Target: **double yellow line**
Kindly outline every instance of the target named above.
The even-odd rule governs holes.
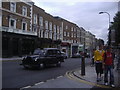
[[[95,83],[84,80],[81,79],[75,76],[74,76],[72,71],[68,71],[67,73],[66,71],[66,76],[72,80],[73,80],[87,84],[94,86],[96,86],[102,88],[112,88],[109,86],[102,85]]]

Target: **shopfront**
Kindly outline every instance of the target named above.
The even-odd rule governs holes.
[[[2,32],[2,57],[6,57],[19,56],[25,55],[33,52],[33,51],[36,47],[36,40],[37,36],[27,35],[18,34],[14,33],[6,32]]]

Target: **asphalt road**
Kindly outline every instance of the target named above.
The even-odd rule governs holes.
[[[2,66],[2,88],[20,88],[31,85],[35,85],[34,84],[39,82],[44,81],[55,78],[59,76],[61,76],[65,75],[66,72],[69,71],[79,68],[80,68],[81,64],[81,59],[79,58],[69,58],[71,59],[66,59],[65,62],[62,63],[61,67],[53,67],[55,66],[50,67],[40,70],[27,70],[23,68],[23,66],[18,65],[22,62],[18,60],[14,61],[3,61]],[[86,63],[89,63],[90,61],[90,59],[86,59]]]

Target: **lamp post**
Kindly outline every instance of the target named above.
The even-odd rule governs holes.
[[[110,29],[110,14],[108,12],[99,12],[99,14],[103,14],[106,13],[109,16],[109,26],[108,26],[108,30]],[[108,45],[110,45],[110,43],[111,41],[110,41],[110,33],[109,33],[109,35],[108,35]],[[109,32],[111,32],[109,31]]]
[[[106,13],[109,17],[109,25],[108,30],[110,27],[110,14],[107,12],[99,12],[99,14],[103,14]]]

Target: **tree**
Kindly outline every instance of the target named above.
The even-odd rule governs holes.
[[[104,45],[104,40],[102,39],[98,39],[99,46],[100,45]]]
[[[115,43],[116,45],[120,44],[120,12],[117,12],[114,18],[113,17],[113,22],[110,24],[112,24],[110,28],[110,29],[114,29],[115,31]]]

